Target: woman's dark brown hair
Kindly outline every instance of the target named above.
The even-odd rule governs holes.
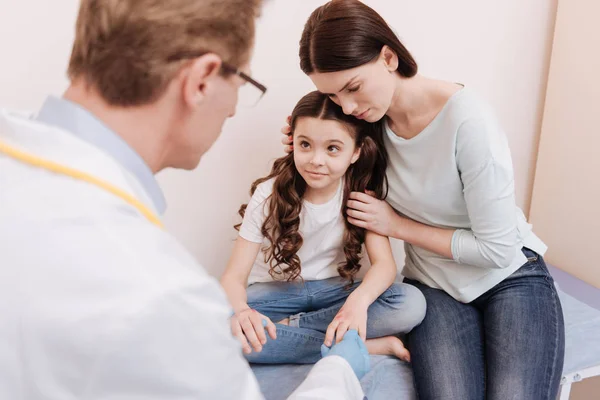
[[[369,63],[378,57],[385,44],[395,52],[399,60],[397,71],[401,76],[411,77],[417,74],[417,65],[414,59],[382,17],[372,9],[358,0],[333,0],[318,8],[312,13],[305,25],[300,42],[300,66],[304,73],[309,74],[316,72],[334,72],[354,68]]]
[[[293,133],[300,118],[314,118],[337,121],[347,129],[355,139],[356,145],[362,149],[357,161],[349,167],[345,174],[342,212],[346,226],[343,242],[346,261],[337,266],[339,274],[353,283],[355,274],[360,270],[361,249],[365,239],[365,230],[350,224],[347,220],[346,205],[350,192],[372,190],[380,200],[385,197],[387,186],[385,175],[387,156],[379,149],[384,149],[381,139],[382,128],[379,123],[370,124],[347,115],[325,95],[316,90],[304,96],[293,109],[290,125]],[[299,230],[303,198],[307,185],[295,167],[293,152],[276,160],[269,175],[257,180],[252,184],[250,192],[252,196],[258,185],[274,177],[273,192],[264,205],[266,218],[262,227],[262,234],[270,241],[270,246],[264,249],[265,259],[270,266],[269,272],[273,279],[292,281],[299,277],[301,272],[301,263],[297,253],[304,242]],[[248,204],[243,204],[238,212],[243,218]],[[236,225],[237,230],[242,225]]]

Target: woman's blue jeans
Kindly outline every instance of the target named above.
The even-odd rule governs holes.
[[[416,389],[420,399],[469,400],[473,399],[504,400],[512,399],[525,400],[555,400],[562,373],[565,344],[563,313],[556,289],[542,257],[525,247],[523,251],[529,261],[509,277],[469,304],[460,303],[443,291],[434,289],[415,281],[404,280],[421,290],[427,300],[427,314],[423,322],[408,335],[408,348],[411,353]]]
[[[325,334],[327,328],[350,294],[361,282],[357,282],[348,290],[344,288],[348,282],[341,278],[337,277],[318,281],[255,283],[247,288],[248,305],[275,322],[279,322],[286,318],[290,319],[289,325],[276,324],[277,330],[277,339],[273,340],[267,336],[267,341],[261,352],[253,352],[245,357],[249,362],[273,364],[286,363],[315,363],[321,358],[320,347],[324,342]],[[425,316],[426,306],[422,293],[412,285],[401,283],[394,283],[368,308],[367,338],[374,338],[408,332],[420,323]]]

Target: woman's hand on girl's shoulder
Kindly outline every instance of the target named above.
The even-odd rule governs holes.
[[[282,127],[281,132],[281,133],[285,135],[281,140],[284,147],[285,152],[290,153],[293,151],[293,145],[290,122],[291,124],[291,116],[288,116],[286,120],[286,124]]]
[[[235,313],[230,320],[232,333],[242,345],[244,354],[250,354],[253,348],[257,352],[262,351],[262,347],[267,341],[265,330],[266,329],[271,339],[276,340],[276,328],[273,322],[267,317],[250,308],[248,308]]]
[[[348,221],[354,225],[376,233],[383,236],[394,237],[395,222],[398,216],[392,207],[384,200],[377,199],[373,192],[367,191],[366,193],[358,192],[351,192],[347,204],[347,209]]]

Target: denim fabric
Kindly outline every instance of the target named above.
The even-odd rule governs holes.
[[[261,352],[254,352],[246,356],[249,362],[273,364],[292,363],[300,364],[317,362],[321,358],[320,347],[324,341],[326,329],[349,295],[361,282],[356,282],[349,289],[345,289],[347,281],[339,277],[316,281],[255,283],[247,288],[248,305],[276,322],[290,317],[290,326],[277,324],[277,340],[268,339]],[[367,339],[409,332],[424,319],[426,306],[424,298],[420,291],[413,286],[401,283],[394,283],[368,308]]]
[[[572,373],[596,366],[600,366],[600,311],[589,306],[578,300],[578,296],[586,289],[579,286],[570,286],[566,280],[565,274],[549,266],[550,271],[563,289],[574,290],[566,293],[559,293],[565,317],[566,341],[563,375]],[[365,393],[369,400],[385,400],[396,399],[413,400],[417,398],[415,393],[413,373],[410,365],[394,357],[386,356],[371,356],[371,371],[361,379],[361,384]],[[253,364],[252,368],[256,375],[266,400],[284,400],[305,378],[312,366],[307,364],[301,365],[295,364],[281,365]],[[590,290],[595,292],[596,297],[600,299],[600,290],[588,285]],[[568,279],[575,279],[569,275]]]
[[[460,400],[481,399],[495,400],[518,399],[555,400],[562,373],[565,347],[565,332],[562,309],[555,286],[542,257],[524,247],[523,252],[529,261],[509,277],[469,304],[460,303],[443,291],[434,289],[415,281],[405,280],[422,291],[427,301],[427,314],[423,322],[408,335],[408,347],[411,353],[416,390],[421,400],[436,399]]]

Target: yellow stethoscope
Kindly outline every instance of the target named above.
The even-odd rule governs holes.
[[[59,174],[71,177],[72,178],[89,183],[115,195],[134,207],[151,222],[161,228],[163,228],[163,225],[159,218],[145,205],[133,196],[119,188],[107,182],[86,173],[27,153],[10,146],[0,141],[0,152],[14,159],[26,164],[44,169]]]

